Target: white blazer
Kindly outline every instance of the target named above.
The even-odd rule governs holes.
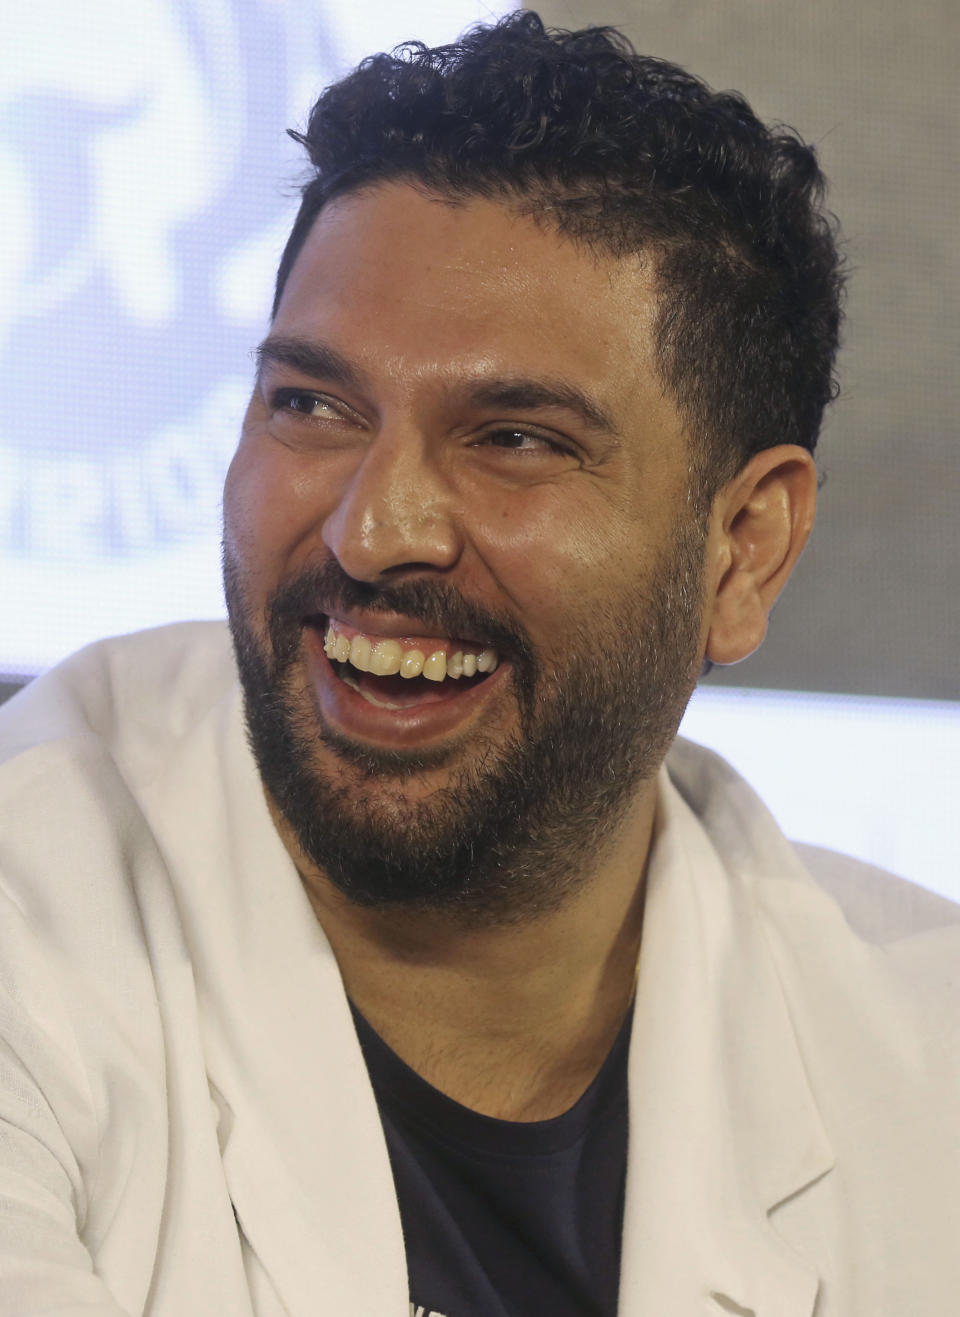
[[[266,810],[244,732],[233,664],[222,626],[195,623],[94,646],[31,686],[0,713],[0,1212],[0,1316],[9,1317],[408,1317],[410,1310],[400,1223],[384,1138],[335,961]],[[948,903],[838,856],[799,856],[746,785],[715,755],[679,742],[662,777],[629,1064],[630,1120],[620,1317],[943,1317],[960,1311],[960,1076],[958,1070],[960,911]]]

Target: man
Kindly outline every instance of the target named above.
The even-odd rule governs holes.
[[[952,1312],[958,1290],[957,913],[948,904],[840,857],[799,856],[745,785],[712,755],[672,739],[704,662],[734,663],[753,650],[814,522],[816,433],[832,388],[841,278],[813,151],[672,66],[634,55],[616,32],[546,33],[536,15],[521,12],[448,48],[378,56],[320,97],[303,138],[315,170],[279,269],[275,310],[225,494],[224,575],[236,665],[219,626],[190,625],[97,645],[34,684],[5,711],[2,975],[0,1314],[367,1314],[850,1317]]]

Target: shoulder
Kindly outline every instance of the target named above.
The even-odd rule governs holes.
[[[690,742],[678,740],[667,759],[668,775],[705,831],[730,873],[746,883],[767,916],[782,925],[786,938],[819,920],[841,920],[850,933],[865,943],[884,945],[907,941],[943,930],[951,944],[960,950],[960,905],[860,859],[813,845],[793,842],[786,837],[751,786],[718,754]],[[798,907],[803,907],[807,918],[795,923]]]
[[[175,625],[90,645],[30,684],[0,710],[0,891],[36,926],[77,946],[99,938],[109,910],[129,930],[137,923],[143,874],[162,872],[158,837],[145,805],[150,785],[176,771],[183,744],[221,708],[237,713],[236,680],[226,627],[215,623]],[[210,787],[217,780],[213,750],[204,759],[203,779]]]
[[[942,928],[955,926],[960,932],[960,906],[950,900],[862,860],[808,844],[794,843],[794,848],[806,871],[823,891],[839,906],[851,928],[868,941],[881,944]]]
[[[860,860],[788,840],[750,786],[719,757],[687,742],[668,758],[669,779],[688,807],[688,826],[705,833],[710,849],[720,860],[738,919],[752,924],[761,932],[758,955],[773,967],[813,1090],[852,1147],[871,1110],[878,1139],[891,1112],[909,1113],[921,1094],[929,1112],[952,1113],[960,1087],[960,906]]]
[[[227,626],[219,621],[176,624],[100,641],[83,649],[36,679],[0,708],[0,784],[20,758],[40,749],[81,748],[118,760],[159,753],[186,731],[237,682]]]

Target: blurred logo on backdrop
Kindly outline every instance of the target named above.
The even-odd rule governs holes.
[[[142,555],[215,529],[223,474],[234,444],[249,382],[249,352],[263,328],[271,277],[294,205],[294,164],[283,129],[297,120],[331,62],[317,18],[297,17],[298,6],[260,0],[90,0],[82,4],[32,0],[7,12],[0,58],[0,188],[4,212],[0,265],[0,538],[4,557],[73,561]]]

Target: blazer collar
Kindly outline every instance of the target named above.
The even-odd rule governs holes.
[[[700,822],[664,772],[661,782],[657,832],[648,873],[644,929],[629,1066],[630,1128],[620,1307],[621,1317],[735,1313],[758,1317],[811,1317],[818,1289],[818,1273],[775,1233],[768,1216],[778,1203],[813,1184],[832,1167],[833,1157],[810,1087],[747,878],[724,863]],[[770,831],[767,842],[789,851],[780,834]],[[795,862],[772,853],[770,864]]]

